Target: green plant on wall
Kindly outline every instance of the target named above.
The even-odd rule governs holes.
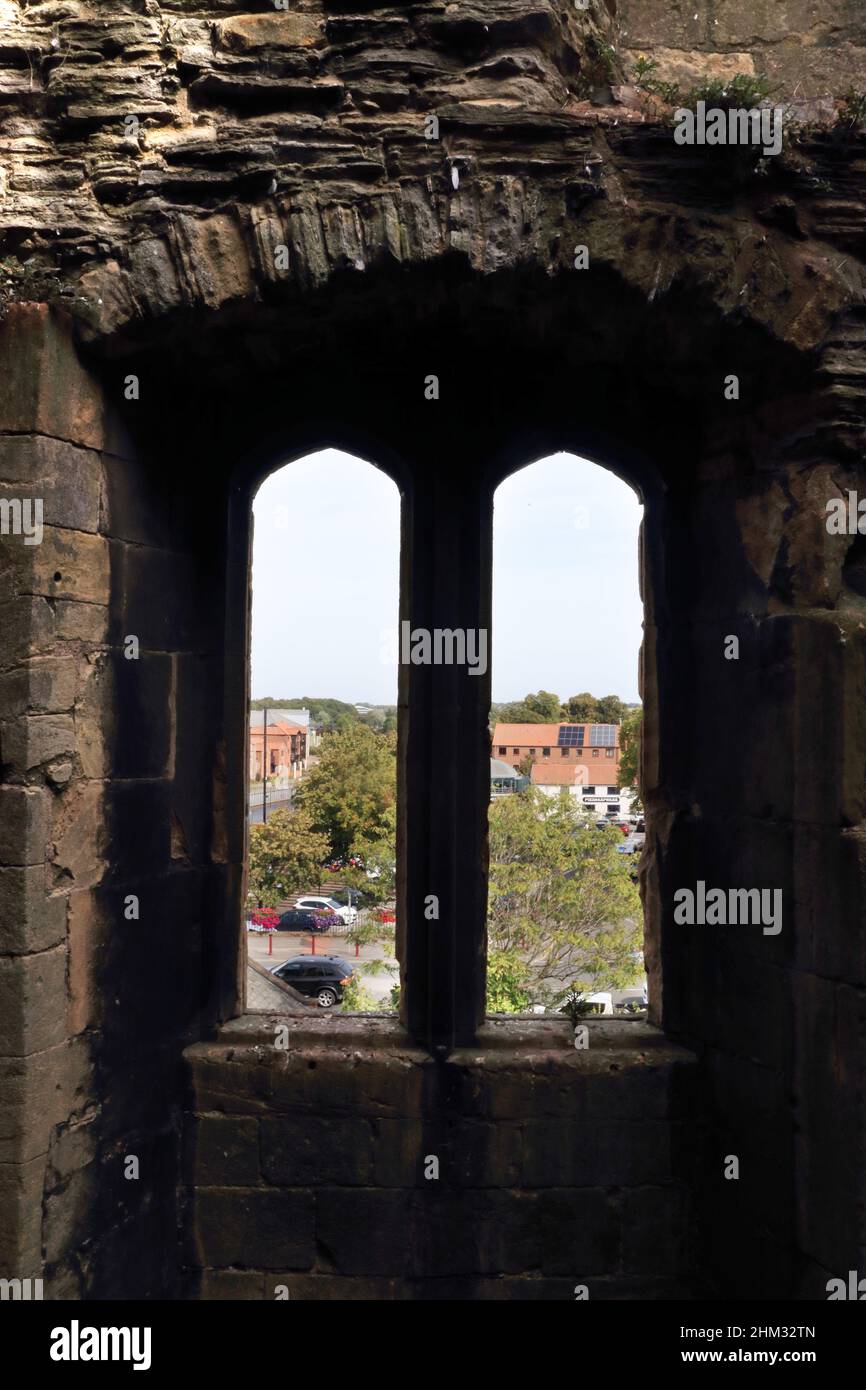
[[[658,98],[667,104],[674,105],[680,101],[681,95],[679,84],[663,81],[653,76],[659,67],[657,61],[641,55],[634,64],[632,75],[632,80],[636,88]]]
[[[574,84],[574,92],[580,99],[589,100],[599,87],[609,86],[617,81],[616,60],[616,50],[611,44],[595,35],[587,36],[584,50],[585,64]]]
[[[682,99],[683,107],[694,108],[700,100],[705,102],[707,106],[724,110],[737,109],[752,109],[768,99],[774,89],[764,76],[738,73],[728,79],[714,78],[692,87]]]
[[[842,98],[843,104],[839,114],[839,121],[853,128],[866,124],[866,91],[858,90],[851,87]]]

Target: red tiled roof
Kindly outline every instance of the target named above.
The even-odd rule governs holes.
[[[505,723],[496,725],[493,738],[494,745],[511,745],[515,747],[535,747],[556,745],[559,736],[560,724],[514,724]]]
[[[557,746],[562,727],[580,727],[581,722],[564,720],[557,724],[500,723],[495,726],[493,737],[494,752],[497,746],[505,746],[523,748],[530,747]],[[584,721],[584,748],[590,748],[590,730],[599,725]],[[613,726],[617,729],[615,746],[619,748],[619,737],[618,726]]]

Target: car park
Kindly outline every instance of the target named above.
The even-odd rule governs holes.
[[[341,957],[306,954],[294,957],[271,967],[271,973],[303,995],[315,998],[321,1008],[330,1008],[342,1001],[345,987],[353,977],[352,966]]]
[[[337,914],[323,909],[307,910],[293,908],[283,912],[280,916],[275,929],[279,931],[323,932],[344,926],[343,921]]]
[[[298,909],[319,912],[327,911],[338,915],[345,925],[353,925],[357,920],[358,914],[356,908],[342,904],[334,898],[322,895],[314,895],[299,896],[294,906]]]

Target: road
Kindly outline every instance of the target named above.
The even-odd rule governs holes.
[[[269,812],[290,806],[294,795],[294,788],[290,787],[269,794],[267,803]],[[249,824],[260,824],[263,820],[260,788],[255,794],[257,800],[250,805],[249,818]]]
[[[396,960],[387,956],[384,942],[367,943],[361,946],[357,958],[355,944],[330,932],[314,935],[316,955],[339,955],[353,965],[373,960],[386,960],[389,968],[380,974],[373,975],[362,973],[362,985],[377,1001],[388,999],[392,984],[399,982],[399,967]],[[247,932],[249,958],[266,967],[311,951],[311,937],[307,934],[280,932],[271,934]],[[269,935],[272,942],[272,955],[268,955]]]

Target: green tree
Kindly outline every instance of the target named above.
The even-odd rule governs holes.
[[[628,713],[622,723],[620,730],[620,784],[624,787],[636,788],[640,795],[640,757],[643,709],[639,708]]]
[[[351,857],[359,856],[364,865],[364,869],[346,868],[344,875],[345,883],[356,892],[366,905],[393,902],[396,890],[396,803],[385,808],[379,826],[375,832],[362,832],[351,845]]]
[[[489,950],[487,964],[486,1007],[487,1013],[512,1013],[524,1011],[532,1002],[530,972],[525,964],[514,951]]]
[[[488,928],[491,956],[498,963],[493,985],[500,991],[507,957],[511,970],[508,987],[515,995],[531,994],[531,1001],[557,1006],[572,990],[619,989],[638,981],[642,973],[642,923],[639,896],[630,875],[631,861],[616,851],[623,838],[615,827],[599,831],[567,794],[552,799],[531,788],[491,804],[489,819],[490,858]]]
[[[262,709],[266,706],[272,709],[282,708],[291,709],[309,709],[313,725],[322,724],[326,731],[335,728],[340,717],[344,717],[351,722],[358,722],[360,717],[354,705],[334,699],[304,696],[297,697],[263,697],[251,700],[250,705],[251,709]]]
[[[570,697],[561,710],[561,717],[573,723],[599,722],[597,716],[597,700],[589,691]]]
[[[534,694],[530,693],[521,701],[496,703],[491,706],[491,723],[503,722],[510,723],[545,723],[558,722],[560,717],[560,697],[542,690]]]
[[[361,723],[355,722],[323,737],[319,762],[303,780],[295,795],[295,804],[308,811],[314,829],[327,835],[333,855],[346,856],[360,837],[375,838],[387,828],[387,813],[396,803],[396,735],[377,734]]]
[[[318,881],[321,862],[328,850],[327,836],[314,830],[309,814],[302,810],[281,809],[272,812],[267,823],[250,826],[248,881],[248,900],[251,906],[274,906],[289,895]]]
[[[613,724],[620,724],[628,713],[628,708],[622,700],[616,695],[607,695],[598,699],[596,703],[596,718],[594,722]]]
[[[560,700],[558,695],[540,689],[536,694],[526,694],[523,704],[542,722],[559,722]]]

